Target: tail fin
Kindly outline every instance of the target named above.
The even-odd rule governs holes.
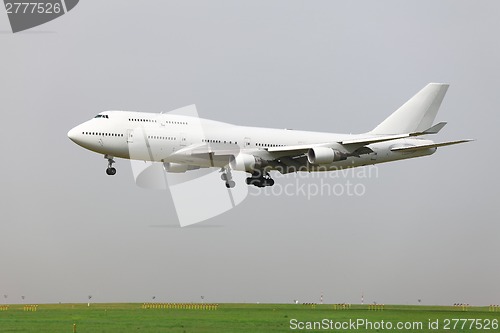
[[[430,83],[421,90],[386,119],[370,132],[370,134],[400,134],[425,131],[431,127],[437,114],[439,108],[448,88],[449,84],[439,83]]]

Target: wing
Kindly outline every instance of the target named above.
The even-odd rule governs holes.
[[[213,154],[215,156],[232,156],[235,154],[239,153],[240,150],[238,146],[233,144],[215,143],[205,143],[207,144],[192,145],[180,150],[175,153],[178,154],[183,154],[188,153],[193,156],[201,156],[209,154]]]
[[[351,157],[360,157],[360,155],[369,154],[374,151],[368,145],[376,143],[430,134],[438,133],[447,123],[441,122],[424,131],[403,134],[387,135],[359,135],[352,139],[341,140],[333,142],[314,143],[274,147],[244,149],[244,152],[252,155],[266,161],[267,165],[274,166],[285,166],[298,168],[307,164],[308,159],[307,154],[312,149],[321,147],[330,148],[338,151],[342,155],[341,160]],[[210,161],[210,166],[214,166],[227,164],[232,159],[239,154],[241,150],[239,146],[233,144],[213,143],[206,143],[186,147],[174,153],[176,155],[182,155]],[[460,140],[440,143],[412,146],[407,146],[393,147],[390,151],[408,151],[433,148],[467,142],[472,140]]]
[[[203,144],[197,144],[188,146],[173,153],[172,155],[177,157],[177,159],[183,163],[203,166],[206,167],[214,167],[227,165],[231,159],[239,154],[240,150],[237,145],[218,143],[205,143]]]
[[[436,134],[448,123],[444,122],[441,122],[422,132],[416,132],[403,134],[387,135],[373,135],[366,137],[359,138],[348,140],[344,140],[340,142],[343,145],[349,145],[362,144],[364,145],[381,142],[393,140],[410,137],[412,137],[430,134]]]
[[[408,146],[397,147],[391,148],[391,151],[414,151],[433,148],[458,144],[472,141],[474,140],[468,139],[466,140],[461,140],[444,142],[440,143],[428,144],[424,145]]]
[[[375,143],[405,138],[431,134],[437,134],[446,124],[446,122],[441,122],[422,132],[416,132],[403,134],[389,135],[370,135],[365,137],[361,137],[353,139],[349,139],[338,141],[333,144],[341,145],[343,148],[352,153],[355,151],[360,149],[360,147]],[[332,146],[332,142],[327,143],[309,144],[297,145],[282,147],[274,147],[264,148],[271,153],[281,153],[288,152],[292,155],[305,154],[310,148],[317,147],[327,147]],[[371,152],[371,149],[364,147],[368,149],[359,151],[366,153]]]

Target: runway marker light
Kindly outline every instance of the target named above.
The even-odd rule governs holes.
[[[24,311],[32,312],[36,312],[38,308],[38,305],[24,305],[23,310]]]
[[[384,304],[372,303],[374,304],[369,304],[368,306],[368,310],[377,311],[383,311],[384,309]]]
[[[470,304],[462,303],[454,303],[453,306],[455,308],[461,309],[463,311],[468,311],[468,309],[470,306]]]
[[[302,303],[302,305],[310,306],[311,308],[315,309],[317,304],[315,303]]]
[[[159,303],[143,303],[141,306],[142,309],[174,309],[195,310],[217,310],[219,305],[214,303]]]
[[[333,309],[336,310],[347,310],[351,308],[351,304],[343,303],[339,303],[337,304],[333,304]]]

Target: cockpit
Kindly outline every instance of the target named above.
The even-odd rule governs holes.
[[[95,118],[105,118],[109,119],[109,116],[107,115],[103,115],[99,114],[94,117]]]

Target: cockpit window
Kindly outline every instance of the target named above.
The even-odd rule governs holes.
[[[103,115],[99,114],[94,117],[96,118],[105,118],[109,119],[109,116],[107,115]]]

